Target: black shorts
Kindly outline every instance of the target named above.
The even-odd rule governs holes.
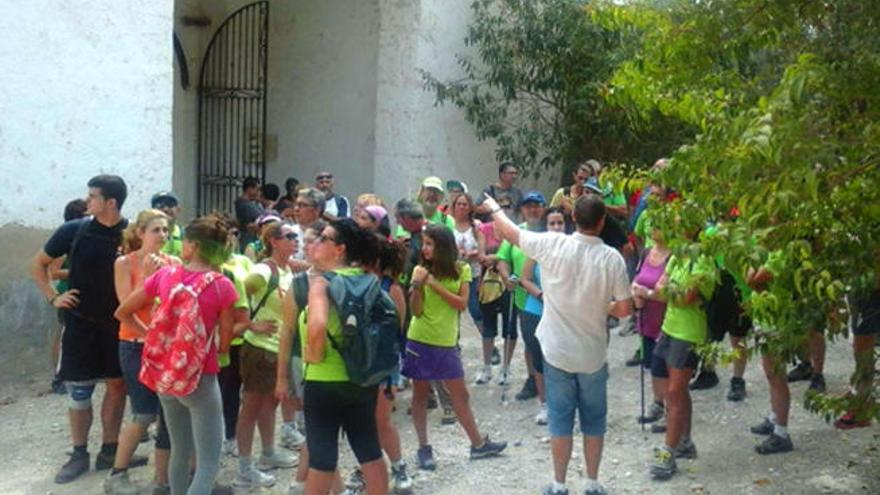
[[[61,380],[77,382],[113,378],[121,378],[122,374],[119,361],[119,342],[118,338],[119,326],[117,320],[101,321],[86,320],[75,315],[70,311],[65,311],[65,321],[61,341],[61,351],[58,375]]]
[[[695,344],[663,334],[657,343],[654,352],[665,364],[667,368],[684,369],[697,369],[699,362],[699,356],[694,352]]]
[[[752,327],[752,322],[744,313],[740,307],[740,312],[733,323],[728,332],[731,337],[742,338],[746,337]]]
[[[498,315],[501,314],[502,324],[502,328],[501,332],[502,338],[513,340],[517,340],[517,317],[519,311],[515,304],[510,304],[514,297],[512,291],[504,291],[501,297],[495,301],[485,304],[480,303],[480,311],[482,315],[482,337],[485,339],[494,339],[498,334]]]
[[[337,466],[340,428],[344,432],[360,465],[382,458],[382,453],[379,442],[375,413],[377,398],[378,386],[363,387],[346,382],[326,382],[306,381],[304,391],[304,410],[307,444],[309,455],[309,468],[328,473],[335,471]]]
[[[852,326],[854,335],[875,335],[880,333],[880,290],[874,290],[856,304],[855,318]]]

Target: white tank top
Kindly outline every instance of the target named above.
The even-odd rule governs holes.
[[[478,249],[478,242],[475,237],[473,228],[469,227],[465,232],[459,232],[456,227],[453,230],[457,248],[461,251],[468,252]],[[472,276],[476,279],[481,273],[481,266],[479,262],[475,260],[463,260],[468,262],[471,268]]]

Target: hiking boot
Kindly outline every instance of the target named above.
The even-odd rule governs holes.
[[[569,491],[567,488],[556,490],[554,489],[552,484],[544,487],[543,492],[542,490],[541,495],[569,495]]]
[[[664,414],[664,405],[654,402],[650,406],[647,413],[645,415],[638,418],[638,422],[641,424],[646,424],[653,423],[663,418]]]
[[[789,452],[793,450],[793,444],[788,434],[784,437],[771,433],[762,443],[755,446],[755,450],[760,454],[765,455],[769,454]]]
[[[836,428],[846,430],[870,426],[871,422],[870,417],[863,420],[858,419],[854,411],[849,411],[842,416],[833,423]]]
[[[651,433],[657,434],[661,434],[666,432],[667,426],[665,416],[659,420],[651,425]]]
[[[746,389],[744,379],[736,377],[732,377],[730,383],[730,389],[727,395],[727,400],[733,402],[737,402],[741,401],[745,398],[746,394]]]
[[[813,373],[813,369],[810,363],[805,362],[801,362],[793,369],[787,374],[787,378],[788,382],[792,382],[803,381],[811,379]]]
[[[641,354],[641,349],[637,349],[632,357],[626,360],[625,363],[625,367],[635,367],[641,364],[643,360]]]
[[[470,452],[470,458],[471,460],[487,458],[499,455],[507,446],[507,442],[494,442],[490,440],[488,436],[486,436],[482,445],[478,447],[471,447]]]
[[[223,441],[222,448],[221,452],[226,455],[233,457],[238,457],[239,453],[238,452],[237,442],[235,438],[230,439],[226,439]]]
[[[810,380],[810,384],[808,390],[817,393],[825,393],[826,389],[826,385],[823,374],[814,374]]]
[[[258,464],[259,469],[268,470],[279,468],[290,468],[295,467],[298,463],[298,456],[295,454],[282,451],[276,451],[268,456],[264,454],[260,456]]]
[[[449,425],[457,423],[457,416],[452,408],[444,408],[442,417],[441,418],[441,425]]]
[[[261,471],[253,467],[251,467],[245,471],[239,471],[235,479],[234,483],[236,487],[247,488],[266,487],[270,487],[274,485],[276,481],[275,476]]]
[[[697,450],[695,445],[691,439],[680,439],[678,446],[674,450],[674,454],[675,458],[693,459],[697,459]]]
[[[345,495],[357,495],[361,493],[365,490],[365,482],[362,471],[359,468],[354,470],[345,484],[346,490],[342,493]]]
[[[114,451],[101,451],[96,455],[95,466],[96,471],[108,470],[114,466],[115,458],[115,448]],[[131,468],[143,466],[148,463],[148,456],[132,455],[127,467]]]
[[[122,471],[115,474],[110,474],[103,482],[103,492],[108,495],[139,495],[140,490],[138,486],[131,482],[127,471]]]
[[[713,388],[719,383],[719,379],[716,373],[713,371],[702,370],[699,374],[696,379],[691,382],[689,386],[690,390],[704,390]]]
[[[529,400],[537,396],[537,389],[534,375],[530,375],[524,383],[522,388],[515,396],[516,400],[521,401]]]
[[[508,384],[509,380],[509,370],[504,368],[503,367],[499,374],[497,379],[496,382],[499,386],[504,386]]]
[[[491,366],[484,366],[482,370],[479,371],[475,380],[475,385],[483,385],[491,382],[492,376]]]
[[[88,471],[90,463],[90,457],[88,453],[78,453],[74,451],[70,454],[70,458],[68,460],[62,467],[56,475],[54,479],[55,483],[60,484],[69,483]]]
[[[674,452],[666,446],[654,447],[654,461],[650,468],[650,473],[653,478],[660,480],[666,480],[672,477],[677,470],[675,459]]]
[[[539,411],[534,418],[534,422],[538,425],[548,425],[548,412],[546,404],[542,404]]]
[[[501,357],[497,347],[493,347],[493,349],[491,355],[491,365],[495,366],[499,365],[501,361]]]
[[[434,461],[432,447],[429,445],[420,446],[417,452],[418,468],[424,470],[432,471],[436,469],[436,462]]]
[[[762,422],[756,425],[751,426],[750,430],[753,434],[762,435],[771,435],[774,430],[774,424],[770,420],[770,419],[765,417]]]
[[[400,495],[406,495],[412,493],[413,483],[412,478],[408,475],[405,462],[400,462],[396,467],[392,462],[391,469],[391,492]]]
[[[298,450],[305,442],[305,436],[293,425],[283,424],[281,428],[281,446],[287,449],[294,450]]]

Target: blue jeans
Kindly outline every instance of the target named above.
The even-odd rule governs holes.
[[[482,330],[480,329],[483,319],[480,307],[479,296],[479,286],[480,282],[479,277],[475,277],[470,284],[469,291],[468,310],[478,330]]]
[[[544,365],[545,395],[548,412],[549,431],[552,437],[572,437],[576,411],[580,419],[582,433],[586,436],[601,437],[606,433],[608,368],[606,363],[600,370],[593,373],[570,373],[557,368],[545,360]]]
[[[147,425],[156,421],[159,409],[159,400],[157,394],[140,382],[139,377],[143,347],[143,343],[120,340],[119,345],[119,359],[123,377],[125,382],[134,422]]]

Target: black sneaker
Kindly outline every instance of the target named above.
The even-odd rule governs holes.
[[[516,400],[523,401],[531,399],[537,396],[537,390],[534,376],[530,375],[524,384],[522,388],[515,396]]]
[[[813,375],[813,369],[810,363],[805,362],[801,362],[793,369],[787,374],[787,378],[788,382],[792,382],[809,380]]]
[[[491,457],[499,455],[507,446],[507,442],[494,442],[490,440],[488,436],[486,436],[483,443],[480,447],[471,447],[470,452],[470,458],[471,460]]]
[[[765,417],[762,422],[756,425],[751,426],[750,430],[753,434],[762,435],[771,435],[774,430],[774,425],[769,419]]]
[[[730,389],[727,395],[727,401],[737,402],[741,401],[745,398],[746,394],[746,386],[744,380],[741,378],[736,377],[732,377],[730,383]]]
[[[496,366],[500,364],[501,360],[501,357],[497,347],[493,347],[493,348],[491,356],[491,364]]]
[[[54,479],[55,483],[60,484],[68,483],[73,481],[83,474],[89,471],[90,457],[88,453],[82,453],[72,452],[69,459],[62,467],[56,475]]]
[[[651,433],[656,434],[661,434],[666,432],[667,426],[665,418],[660,418],[662,419],[652,424],[650,429]]]
[[[115,451],[101,451],[96,455],[95,466],[95,471],[100,471],[109,469],[113,467],[115,460]],[[127,467],[131,468],[143,466],[148,463],[148,457],[139,455],[132,455]]]
[[[569,489],[565,488],[561,490],[554,490],[552,485],[546,485],[540,495],[569,495]]]
[[[663,404],[658,403],[654,402],[651,405],[645,415],[638,418],[638,422],[641,424],[647,424],[655,422],[664,417],[664,408]]]
[[[429,444],[418,448],[417,457],[418,465],[419,469],[432,471],[436,469],[436,464],[434,460],[432,448]]]
[[[635,367],[640,365],[643,361],[641,354],[641,349],[637,349],[632,357],[628,359],[625,363],[626,367]]]
[[[689,386],[690,390],[704,390],[713,388],[719,383],[719,379],[717,375],[714,371],[710,371],[702,370],[695,380],[691,382]]]
[[[810,384],[808,390],[812,391],[816,393],[825,393],[826,389],[826,385],[823,374],[814,374],[810,380]]]
[[[51,383],[51,389],[54,394],[60,395],[64,395],[68,392],[66,386],[62,380],[56,375],[53,379]]]
[[[760,454],[765,455],[769,454],[789,452],[793,450],[793,444],[789,436],[783,437],[772,433],[760,444],[755,446],[755,450]]]

